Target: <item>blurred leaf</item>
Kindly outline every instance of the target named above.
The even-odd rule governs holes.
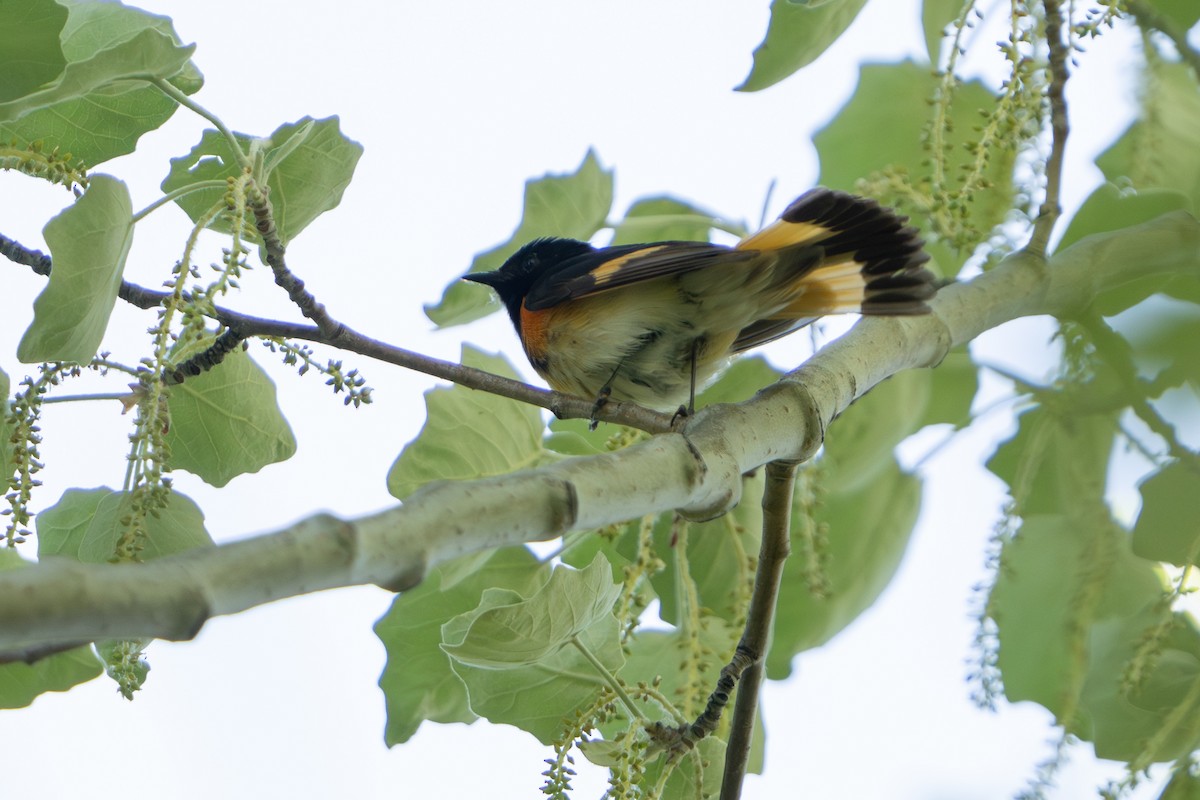
[[[1152,474],[1140,484],[1142,507],[1133,530],[1132,545],[1134,554],[1148,559],[1167,562],[1180,566],[1200,563],[1200,528],[1197,523],[1200,518],[1200,474],[1183,462],[1175,462]]]
[[[1187,64],[1156,61],[1154,66],[1146,72],[1142,97],[1142,114],[1113,145],[1096,159],[1096,163],[1109,181],[1119,184],[1126,181],[1139,191],[1156,188],[1177,191],[1189,198],[1190,210],[1200,209],[1200,148],[1196,147],[1196,131],[1200,129],[1200,86]]]
[[[831,491],[854,493],[873,484],[879,474],[893,466],[892,450],[921,426],[929,403],[934,370],[909,370],[900,373],[881,383],[855,402],[830,428],[827,434],[821,463],[825,469],[824,486]]]
[[[1097,188],[1083,203],[1072,218],[1054,252],[1064,250],[1085,237],[1102,232],[1114,231],[1148,222],[1168,212],[1180,209],[1187,209],[1189,202],[1187,197],[1173,190],[1148,189],[1140,192],[1123,192],[1113,183],[1105,183]]]
[[[930,110],[928,104],[939,84],[927,65],[905,62],[896,64],[868,64],[861,67],[858,89],[836,117],[813,137],[821,162],[820,183],[831,188],[854,191],[858,181],[884,169],[907,174],[918,190],[931,192],[932,166],[926,144]],[[958,87],[947,115],[947,132],[944,145],[945,173],[950,182],[975,161],[966,145],[975,138],[981,112],[993,111],[998,98],[980,81],[968,81]],[[1015,152],[998,146],[989,152],[989,163],[984,173],[988,188],[974,192],[969,199],[971,225],[985,232],[1004,220],[1013,205],[1012,169]],[[919,209],[908,209],[912,223],[928,233],[927,215]],[[957,262],[944,252],[936,256],[944,272],[952,275]],[[883,130],[887,135],[870,135]]]
[[[1096,527],[1066,513],[1027,515],[1017,535],[1004,545],[1000,571],[989,601],[989,610],[999,629],[999,662],[1008,701],[1033,700],[1058,715],[1074,692],[1082,689],[1086,680],[1106,681],[1115,690],[1120,681],[1120,674],[1150,621],[1144,619],[1123,628],[1125,655],[1116,671],[1094,666],[1094,654],[1076,651],[1071,634],[1083,630],[1076,640],[1088,644],[1087,633],[1104,620],[1130,620],[1162,597],[1163,583],[1151,563],[1131,555],[1125,533],[1113,525]],[[1085,737],[1090,720],[1086,706],[1077,731]]]
[[[805,576],[810,566],[799,547],[785,565],[772,643],[766,662],[768,677],[781,680],[790,674],[793,655],[827,642],[873,604],[893,578],[906,551],[920,509],[921,481],[915,476],[902,471],[890,455],[869,484],[854,491],[830,491],[813,513],[813,523],[826,529],[828,562],[822,569],[829,581],[830,596],[822,600],[809,590]],[[793,513],[792,534],[804,523],[798,516],[806,511],[798,507]]]
[[[545,427],[538,409],[525,403],[457,385],[449,388],[436,388],[426,392],[427,420],[418,436],[406,445],[391,467],[387,477],[388,492],[398,499],[404,499],[419,487],[433,480],[460,480],[504,474],[536,465],[546,456],[541,440]],[[500,356],[488,355],[464,345],[463,364],[508,377],[515,377],[512,367]]]
[[[95,175],[83,195],[72,205],[49,221],[42,232],[53,258],[53,268],[46,287],[34,302],[34,320],[23,336],[18,347],[18,358],[25,363],[59,361],[87,364],[100,347],[116,299],[133,235],[132,209],[128,190],[123,182],[106,175]]]
[[[1072,511],[1083,512],[1091,508],[1093,493],[1080,493],[1079,488],[1085,486],[1104,488],[1116,427],[1116,414],[1072,413],[1049,408],[1043,405],[1020,414],[1017,434],[1000,445],[985,466],[1005,482],[1022,516],[1054,514]]]
[[[766,36],[755,50],[752,70],[742,84],[735,88],[739,91],[757,91],[775,84],[816,60],[849,27],[865,4],[866,0],[825,0],[821,2],[796,3],[791,0],[772,0],[770,21]]]
[[[943,41],[946,37],[947,28],[956,21],[963,8],[963,0],[922,0],[922,26],[929,60],[931,65],[938,68],[941,64],[940,57]]]
[[[56,504],[40,512],[35,519],[38,537],[38,558],[51,556],[68,557],[87,563],[109,563],[114,556],[119,541],[129,527],[125,521],[132,512],[133,498],[131,494],[102,487],[93,490],[68,489]],[[213,541],[203,525],[204,515],[191,499],[176,491],[169,493],[166,507],[144,517],[147,537],[139,556],[147,560],[198,547],[212,546]]]
[[[0,709],[13,709],[28,706],[42,693],[66,691],[74,686],[98,677],[103,672],[103,666],[90,646],[83,646],[39,659],[31,664],[17,662],[0,664]],[[19,556],[14,549],[0,548],[0,572],[25,568],[33,565]]]
[[[1179,33],[1185,33],[1200,20],[1200,5],[1193,0],[1146,0],[1147,4],[1155,9],[1164,16],[1177,28]]]
[[[1176,191],[1149,189],[1135,193],[1121,191],[1115,184],[1108,183],[1099,187],[1085,200],[1072,219],[1055,251],[1060,252],[1091,235],[1120,230],[1150,222],[1171,211],[1188,208],[1189,199]],[[1190,280],[1195,283],[1195,276],[1161,273],[1109,288],[1100,294],[1094,305],[1101,314],[1111,315],[1135,305],[1153,293],[1170,289],[1171,285]]]
[[[1192,775],[1186,763],[1177,766],[1171,775],[1170,779],[1159,796],[1157,800],[1200,800],[1200,776]]]
[[[352,178],[364,147],[342,134],[337,116],[316,120],[308,116],[296,122],[282,125],[269,136],[265,145],[264,163],[271,166],[268,181],[276,225],[284,243],[288,244],[317,217],[337,206]],[[241,174],[241,167],[227,139],[215,130],[205,130],[199,143],[186,156],[171,159],[171,169],[160,187],[167,193],[202,181],[224,179]],[[195,223],[224,196],[227,189],[220,187],[190,193],[175,200]],[[229,218],[220,214],[209,227],[224,232],[231,231]],[[253,138],[244,134],[235,134],[243,150],[249,153]]]
[[[1200,738],[1200,715],[1196,714],[1195,698],[1190,699],[1190,712],[1177,719],[1180,707],[1185,707],[1200,675],[1200,640],[1193,624],[1177,614],[1169,618],[1170,632],[1149,665],[1151,670],[1140,689],[1130,690],[1123,678],[1149,630],[1162,619],[1161,609],[1151,604],[1140,614],[1109,619],[1094,624],[1089,639],[1088,675],[1081,698],[1084,737],[1094,743],[1097,757],[1126,761],[1145,756],[1152,762],[1162,762],[1181,757],[1194,750]]]
[[[452,670],[449,657],[441,650],[441,626],[450,619],[476,607],[485,589],[501,587],[524,595],[532,595],[549,577],[549,567],[542,565],[525,547],[514,547],[459,558],[438,567],[418,586],[399,595],[373,628],[389,655],[378,684],[385,695],[387,714],[385,741],[389,747],[408,741],[423,721],[442,722],[472,722],[477,718],[469,706],[466,687]]]
[[[561,566],[553,571],[548,582],[527,599],[512,600],[513,592],[498,593],[490,598],[486,592],[480,606],[449,621],[443,628],[443,650],[457,663],[493,670],[539,665],[591,628],[604,627],[611,621],[615,633],[615,620],[612,609],[621,587],[613,581],[609,565],[603,558],[598,557],[582,571]]]
[[[697,398],[697,409],[722,403],[738,403],[751,398],[761,390],[776,382],[784,373],[774,368],[761,356],[751,356],[738,359],[714,382],[699,392]]]
[[[475,257],[468,272],[495,271],[524,244],[536,238],[553,236],[588,240],[604,226],[613,199],[613,172],[602,169],[593,151],[589,150],[578,170],[570,175],[550,175],[526,182],[522,219],[512,237],[506,242]],[[425,313],[439,328],[463,324],[488,315],[500,307],[487,287],[455,279],[447,288],[438,304],[425,305]]]
[[[0,474],[6,478],[12,475],[15,467],[12,458],[15,444],[12,438],[14,427],[8,418],[11,408],[9,401],[10,389],[10,379],[4,371],[0,368]]]
[[[615,227],[610,246],[662,241],[709,241],[709,232],[716,227],[725,227],[725,223],[713,215],[685,202],[668,196],[638,199],[630,208],[623,219]]]
[[[60,35],[67,18],[67,10],[52,0],[24,0],[24,2],[0,4],[0,74],[4,75],[4,82],[0,86],[0,102],[6,102],[32,93],[44,84],[51,83],[67,66],[60,42]]]
[[[1083,265],[1090,271],[1106,271],[1137,263],[1140,272],[1168,276],[1166,280],[1153,276],[1101,292],[1093,306],[1107,316],[1125,310],[1128,303],[1139,302],[1150,291],[1158,290],[1188,300],[1196,300],[1197,280],[1200,276],[1200,222],[1188,212],[1180,210],[1163,214],[1148,221],[1119,230],[1090,235],[1055,253],[1050,260],[1050,269],[1078,269]]]
[[[932,370],[930,388],[924,415],[917,429],[928,425],[948,423],[959,429],[971,422],[971,407],[979,385],[978,370],[967,349],[963,347],[949,352],[940,364]]]
[[[171,388],[168,402],[170,425],[166,438],[171,450],[170,467],[191,472],[213,486],[222,487],[238,475],[257,472],[267,465],[286,460],[296,453],[296,440],[278,405],[274,383],[254,360],[241,349],[235,349],[218,365]]]
[[[1131,310],[1117,321],[1117,330],[1125,336],[1140,374],[1156,376],[1166,373],[1178,383],[1187,382],[1196,390],[1200,390],[1200,349],[1194,345],[1200,338],[1200,307],[1193,303],[1179,302],[1162,298],[1153,298],[1148,302]]]

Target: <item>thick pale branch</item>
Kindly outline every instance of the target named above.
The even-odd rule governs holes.
[[[107,638],[189,638],[212,616],[234,613],[278,599],[333,587],[373,583],[398,591],[418,584],[432,567],[463,554],[554,537],[673,508],[698,518],[716,515],[738,502],[742,473],[777,460],[799,461],[812,456],[832,420],[875,384],[902,369],[935,366],[950,349],[1007,320],[1038,314],[1074,315],[1087,308],[1098,292],[1138,278],[1196,268],[1200,261],[1200,222],[1178,211],[1139,226],[1083,240],[1050,260],[1019,254],[979,278],[942,289],[928,317],[865,319],[794,373],[743,404],[706,408],[689,421],[685,434],[665,434],[616,453],[568,460],[543,468],[484,480],[428,484],[400,507],[349,522],[320,515],[274,534],[134,565],[87,565],[53,560],[0,574],[0,653],[31,652],[60,643]]]

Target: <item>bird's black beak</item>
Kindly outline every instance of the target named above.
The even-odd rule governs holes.
[[[498,285],[503,282],[503,277],[499,271],[490,271],[488,272],[477,272],[464,275],[462,279],[469,281],[483,284],[496,289]]]

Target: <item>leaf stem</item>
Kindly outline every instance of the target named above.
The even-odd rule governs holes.
[[[152,212],[160,207],[188,194],[209,189],[224,189],[227,185],[227,181],[220,179],[213,179],[196,182],[176,189],[164,195],[133,215],[132,220],[135,224]]]
[[[154,85],[170,98],[212,123],[216,128],[227,140],[240,165],[244,168],[252,168],[253,164],[250,158],[242,148],[241,144],[235,135],[218,116],[193,100],[187,95],[164,79],[156,76],[143,76],[145,80]]]
[[[649,720],[640,711],[631,697],[617,678],[590,650],[577,636],[571,636],[570,641],[601,676],[631,714],[631,718],[641,724],[649,724]]]
[[[129,397],[129,392],[121,393],[97,393],[47,397],[43,398],[41,402],[45,404],[102,400],[123,400]]]

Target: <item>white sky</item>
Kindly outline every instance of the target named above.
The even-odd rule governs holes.
[[[817,167],[809,136],[832,116],[854,87],[858,59],[925,58],[915,2],[872,2],[848,35],[810,69],[761,94],[733,94],[767,25],[767,2],[481,2],[429,3],[146,0],[144,8],[172,16],[208,82],[196,98],[237,130],[265,136],[282,122],[334,114],[367,151],[341,206],[312,225],[289,250],[289,263],[333,313],[365,333],[443,358],[456,359],[463,340],[503,350],[530,375],[502,315],[468,327],[433,333],[421,309],[480,252],[507,238],[517,222],[525,178],[574,170],[590,146],[617,174],[615,214],[643,195],[667,192],[755,225],[769,182],[777,180],[771,214],[816,181]],[[391,601],[388,593],[369,587],[309,596],[211,622],[193,643],[154,643],[147,689],[127,704],[107,679],[39,700],[28,710],[0,714],[0,740],[6,741],[4,796],[321,797],[536,796],[547,750],[516,729],[486,724],[423,727],[414,741],[390,751],[382,745],[383,700],[375,685],[385,656],[370,627]],[[926,500],[919,529],[897,580],[878,604],[828,647],[800,658],[792,681],[767,688],[767,776],[748,780],[746,797],[960,799],[1011,797],[1050,753],[1049,714],[1029,704],[988,715],[968,703],[969,588],[983,577],[984,546],[1002,496],[998,482],[974,467],[1009,422],[1002,413],[928,462]],[[427,377],[348,356],[376,389],[374,406],[349,411],[311,375],[300,380],[254,349],[280,385],[280,401],[300,440],[298,457],[216,491],[181,473],[176,486],[199,502],[218,542],[269,531],[321,509],[353,517],[392,504],[383,480],[392,459],[421,426]],[[1125,127],[1134,90],[1128,59],[1133,37],[1115,36],[1090,48],[1071,87],[1074,134],[1066,178],[1069,205],[1076,205],[1100,179],[1089,160]],[[71,405],[46,409],[42,508],[67,488],[121,485],[127,429],[114,407]],[[136,154],[103,167],[129,183],[137,209],[155,199],[170,156],[182,155],[197,141],[204,122],[182,110]],[[18,175],[0,174],[0,232],[41,248],[40,227],[67,202],[67,195]],[[173,207],[156,213],[137,231],[129,278],[156,287],[178,255],[188,224]],[[13,353],[43,279],[0,264],[6,271],[0,330],[0,364],[15,381],[24,374]],[[1034,321],[1005,327],[977,344],[988,358],[1037,375],[1044,367],[1026,354],[1045,350],[1048,325]],[[298,318],[262,269],[246,278],[247,295],[232,304],[258,314]],[[1094,762],[1084,745],[1060,780],[1059,797],[1081,797],[1117,770]],[[105,343],[124,361],[134,361],[151,316],[121,308]],[[599,797],[604,775],[581,765],[576,797]],[[771,349],[780,366],[797,363],[805,336]],[[941,438],[934,433],[904,448],[911,462]],[[203,260],[218,259],[216,237]]]

